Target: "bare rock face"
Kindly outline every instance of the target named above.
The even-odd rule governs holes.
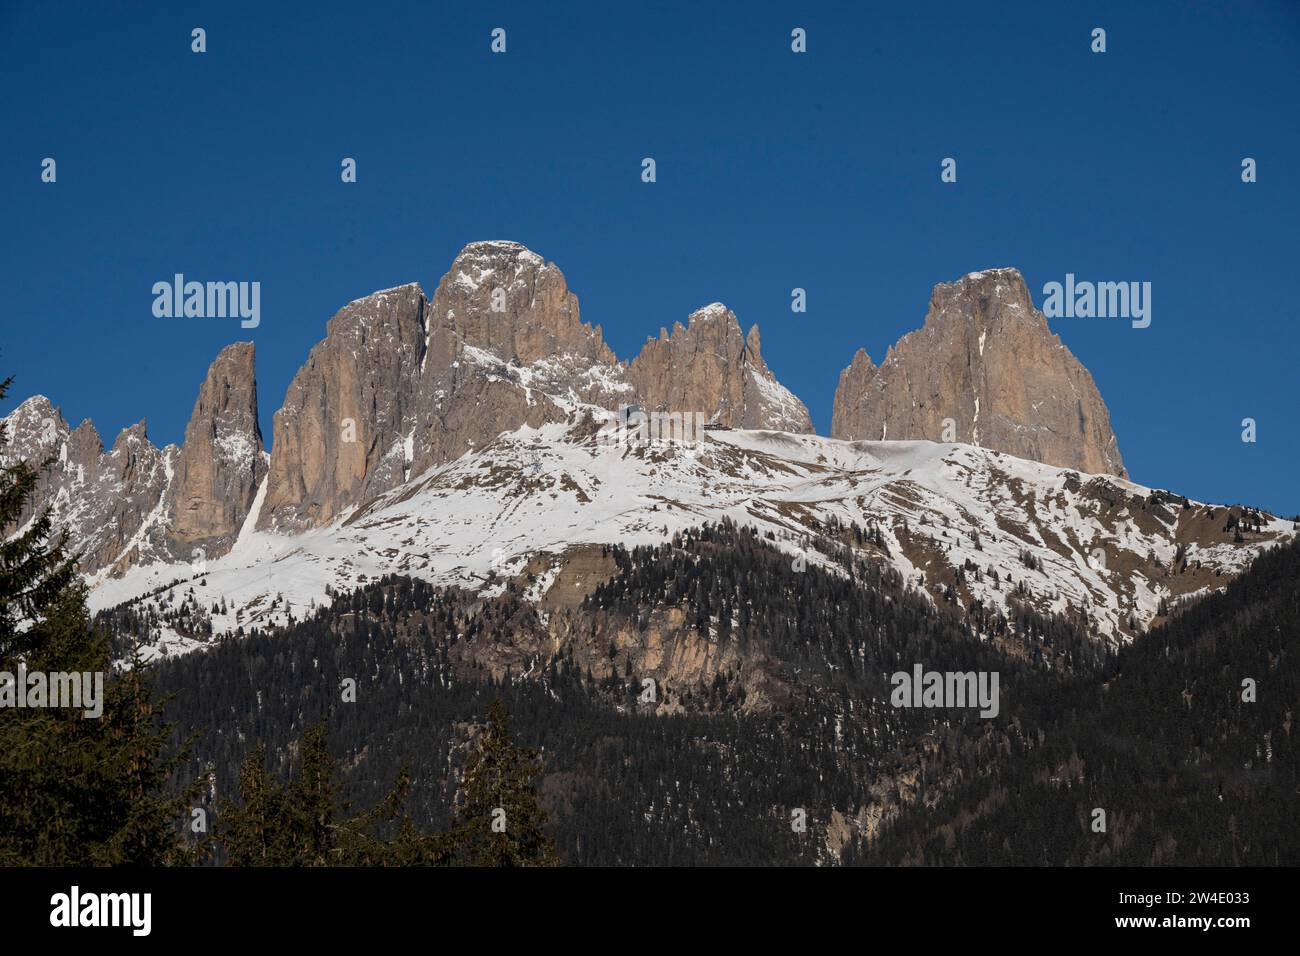
[[[638,356],[630,364],[626,373],[640,403],[647,411],[702,412],[707,420],[738,428],[759,428],[806,433],[813,432],[810,416],[800,400],[778,383],[762,359],[757,325],[745,337],[733,312],[716,302],[691,314],[686,327],[676,322],[671,334],[662,328],[658,339],[649,339]]]
[[[110,450],[100,458],[95,476],[96,486],[88,498],[81,498],[79,503],[92,505],[91,514],[98,512],[106,516],[104,541],[95,552],[83,554],[83,571],[111,565],[117,571],[149,560],[168,559],[169,552],[159,547],[158,536],[166,536],[164,503],[175,468],[177,449],[173,444],[159,450],[148,438],[146,422],[142,421],[121,431]],[[79,497],[74,486],[69,496],[75,502]]]
[[[37,395],[26,400],[0,422],[4,432],[0,444],[0,467],[11,467],[23,460],[37,471],[37,482],[33,497],[22,511],[16,528],[0,528],[0,539],[11,534],[47,506],[54,506],[62,491],[64,498],[68,495],[66,472],[85,475],[88,468],[93,476],[103,450],[101,439],[89,420],[73,431],[55,406],[45,396]]]
[[[57,408],[41,395],[27,400],[4,420],[8,441],[0,446],[0,463],[8,465],[23,459],[42,472],[36,493],[24,520],[49,506],[56,528],[66,532],[71,550],[80,554],[80,571],[93,575],[104,570],[117,574],[135,565],[156,561],[192,561],[197,548],[203,557],[215,557],[229,549],[249,511],[266,467],[258,424],[253,345],[241,342],[224,350],[210,368],[196,402],[183,447],[157,448],[149,439],[145,421],[122,430],[106,452],[95,426],[88,420],[71,430]]]
[[[1050,330],[1045,317],[1035,309],[1023,279],[1015,268],[978,272],[935,287],[923,327],[901,338],[878,368],[862,349],[841,375],[833,409],[832,436],[841,439],[957,441],[994,449],[1022,458],[1092,473],[1127,477],[1106,407],[1090,374]]]
[[[312,349],[307,362],[290,383],[283,405],[273,418],[273,443],[266,495],[257,526],[290,532],[329,523],[350,504],[400,484],[405,473],[407,421],[413,411],[414,386],[423,354],[425,297],[417,283],[371,294],[344,307],[328,322],[326,338]]]
[[[167,557],[149,533],[163,517],[163,501],[176,455],[174,446],[159,450],[148,440],[145,421],[120,431],[111,449],[105,452],[98,434],[89,419],[72,431],[58,410],[43,395],[28,399],[3,420],[7,440],[0,447],[0,465],[9,466],[21,460],[38,469],[40,476],[33,499],[19,521],[23,523],[49,507],[57,534],[66,533],[70,553],[79,554],[81,571],[92,574],[104,568]]]
[[[440,282],[428,310],[427,351],[420,370],[411,473],[417,474],[487,444],[503,431],[564,420],[576,402],[613,407],[630,400],[621,365],[605,343],[600,328],[582,323],[577,298],[569,289],[560,269],[518,243],[502,241],[472,242],[460,252]]]
[[[197,550],[204,554],[222,554],[233,543],[253,503],[267,468],[259,425],[255,372],[255,350],[252,343],[236,343],[224,348],[210,368],[196,400],[176,464],[168,503],[170,542],[184,555]]]
[[[370,294],[339,310],[293,380],[273,421],[273,449],[268,462],[259,428],[253,345],[234,344],[219,353],[200,388],[182,446],[159,449],[149,442],[143,423],[123,431],[107,453],[89,421],[73,431],[46,398],[31,398],[6,419],[13,440],[0,448],[0,459],[55,460],[38,489],[36,507],[49,505],[83,555],[83,572],[118,571],[149,561],[190,562],[226,553],[253,515],[256,527],[292,534],[328,524],[410,478],[489,444],[505,431],[567,420],[587,404],[611,410],[633,403],[652,409],[696,411],[735,427],[812,431],[806,408],[776,381],[762,359],[757,328],[744,338],[734,315],[719,305],[700,310],[671,337],[650,345],[630,367],[617,360],[597,327],[582,323],[576,298],[557,267],[516,242],[472,242],[457,256],[431,299],[414,283]]]
[[[565,419],[567,402],[613,403],[628,391],[618,363],[597,329],[581,323],[577,302],[558,268],[515,242],[478,242],[462,249],[429,301],[416,283],[377,293],[351,303],[330,321],[326,336],[291,383],[283,408],[277,412],[267,495],[258,518],[258,527],[293,532],[323,525],[419,473],[487,444],[503,431]]]
[[[615,365],[618,361],[603,341],[601,329],[581,323],[577,299],[558,268],[518,243],[502,241],[472,242],[460,252],[434,294],[432,308],[433,322],[454,332],[465,345],[491,352],[503,359],[527,366],[542,360],[566,357],[591,365]]]
[[[537,369],[510,363],[495,352],[469,346],[447,325],[431,328],[425,369],[420,384],[419,416],[410,474],[417,474],[483,447],[500,434],[527,425],[534,427],[566,419],[567,410],[552,397],[567,389],[553,377],[560,374],[561,361],[545,363],[543,385],[537,381]]]
[[[516,242],[484,241],[465,246],[428,300],[415,284],[358,299],[337,314],[289,388],[283,408],[277,414],[267,493],[257,526],[291,533],[324,525],[412,477],[488,444],[504,431],[566,420],[583,403],[613,410],[633,403],[653,410],[698,411],[734,427],[813,431],[806,408],[778,383],[762,359],[757,329],[744,338],[734,315],[720,305],[701,310],[670,339],[666,333],[626,367],[603,341],[602,331],[581,321],[578,301],[556,266]]]
[[[60,411],[45,396],[37,395],[26,400],[1,421],[4,431],[0,446],[0,466],[10,467],[23,460],[39,471],[36,497],[38,502],[48,500],[52,494],[52,479],[62,468],[67,453],[65,447],[73,433]],[[92,425],[87,422],[77,430],[77,447],[84,459],[96,460],[102,451],[102,444]],[[51,458],[56,459],[52,469],[42,469],[43,462]],[[25,521],[33,510],[29,506],[21,520]]]

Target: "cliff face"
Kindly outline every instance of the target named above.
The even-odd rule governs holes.
[[[234,343],[223,350],[209,370],[196,401],[176,463],[169,497],[170,537],[175,547],[215,554],[229,549],[251,508],[267,468],[259,424],[254,362],[254,346],[250,343]]]
[[[596,329],[580,322],[577,301],[557,268],[515,242],[472,243],[459,254],[430,300],[416,283],[376,293],[349,304],[330,321],[325,337],[290,384],[284,405],[276,415],[268,494],[259,516],[259,527],[291,532],[326,524],[348,509],[398,485],[410,477],[484,445],[505,430],[564,419],[564,409],[556,397],[601,404],[614,403],[626,390],[617,361]]]
[[[813,431],[810,416],[801,402],[775,379],[762,358],[757,325],[745,337],[733,312],[716,302],[691,314],[686,327],[676,322],[671,334],[661,328],[659,339],[649,339],[638,356],[630,364],[626,375],[643,407],[649,411],[703,412],[706,419],[737,428],[766,429],[808,433]]]
[[[28,516],[50,506],[56,526],[67,531],[72,551],[80,552],[82,572],[119,571],[141,563],[203,560],[224,552],[232,544],[250,510],[266,467],[257,417],[254,348],[247,342],[226,347],[210,368],[196,400],[183,445],[158,448],[150,441],[144,420],[121,431],[107,452],[90,420],[71,430],[59,410],[41,395],[28,400],[4,420],[8,441],[0,447],[0,463],[11,464],[22,459],[36,467],[47,460]]]
[[[558,268],[519,243],[499,241],[472,242],[459,253],[434,293],[431,313],[436,324],[456,334],[463,343],[527,366],[542,360],[571,359],[586,366],[618,364],[616,358],[603,341],[601,329],[581,323],[578,301]]]
[[[487,444],[503,431],[564,420],[575,401],[611,408],[630,401],[621,365],[604,342],[600,327],[582,323],[578,303],[559,268],[516,242],[488,241],[471,243],[459,253],[437,287],[429,308],[428,351],[420,371],[412,474],[417,474]]]
[[[273,442],[266,495],[257,526],[290,532],[330,522],[350,503],[385,491],[404,480],[406,439],[416,397],[414,385],[424,352],[424,315],[427,304],[420,286],[412,284],[368,295],[345,306],[328,322],[326,338],[312,349],[305,364],[290,383],[282,406],[273,416]]]
[[[122,431],[107,452],[89,420],[73,430],[46,398],[31,398],[5,419],[11,440],[0,448],[0,461],[54,459],[38,488],[36,508],[50,507],[81,553],[84,572],[120,572],[136,564],[214,559],[229,550],[246,524],[290,534],[326,525],[434,467],[487,447],[504,432],[574,420],[588,406],[693,414],[736,428],[812,433],[808,409],[777,381],[763,359],[757,326],[744,333],[734,313],[721,304],[706,306],[647,342],[635,359],[621,363],[605,343],[599,326],[585,324],[560,269],[516,242],[473,242],[460,251],[430,299],[416,283],[374,293],[340,309],[292,382],[273,420],[274,444],[268,463],[259,428],[253,345],[234,343],[217,356],[199,390],[183,445],[157,448],[149,441],[143,422]],[[968,443],[1079,471],[1125,475],[1109,416],[1090,375],[1051,333],[1015,269],[975,273],[935,288],[924,326],[898,342],[878,368],[861,349],[841,376],[835,399],[833,436],[845,439],[925,439]]]
[[[582,322],[578,303],[559,268],[516,242],[473,242],[460,252],[430,299],[414,284],[365,297],[340,310],[290,386],[283,409],[277,413],[267,495],[257,526],[291,533],[320,525],[421,473],[491,443],[501,432],[566,420],[580,403],[615,410],[623,405],[704,414],[737,427],[812,431],[805,407],[777,382],[761,357],[757,327],[745,338],[733,313],[718,305],[694,313],[688,327],[650,343],[630,366],[620,362],[603,340],[601,329]]]
[[[964,442],[994,449],[1022,458],[1093,473],[1127,477],[1107,409],[1090,374],[1050,330],[1044,316],[1034,306],[1021,274],[1012,268],[974,273],[934,288],[923,327],[905,336],[892,348],[878,368],[861,349],[841,375],[833,409],[832,436],[845,439],[921,439]]]

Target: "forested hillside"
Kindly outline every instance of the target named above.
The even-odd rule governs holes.
[[[519,740],[542,751],[548,827],[564,862],[622,864],[829,863],[1276,863],[1298,859],[1291,827],[1297,784],[1290,708],[1297,699],[1293,639],[1300,588],[1300,551],[1275,550],[1226,591],[1192,607],[1117,656],[1069,622],[1024,612],[1012,620],[926,600],[896,576],[842,553],[840,570],[800,569],[750,530],[723,524],[683,534],[657,548],[605,549],[613,574],[573,607],[543,610],[523,597],[528,581],[513,581],[493,598],[392,577],[347,595],[287,630],[246,635],[156,666],[156,680],[180,735],[197,730],[192,772],[212,766],[219,794],[231,792],[239,765],[255,742],[265,743],[273,770],[287,773],[296,739],[323,719],[343,778],[343,797],[365,807],[381,799],[405,763],[413,770],[409,812],[417,824],[443,828],[452,817],[462,769],[492,698],[502,698]],[[920,664],[928,669],[1000,673],[1000,713],[987,720],[970,708],[896,709],[889,704],[889,675]],[[659,658],[699,644],[713,664],[696,670],[670,666]],[[1244,677],[1258,680],[1258,702],[1239,701]],[[1106,832],[1092,832],[1095,807],[1106,810]]]
[[[1021,730],[1000,737],[997,752],[987,747],[974,760],[949,752],[942,763],[965,780],[930,807],[911,806],[873,843],[859,842],[849,857],[875,863],[1293,865],[1300,860],[1300,743],[1294,721],[1300,690],[1296,643],[1300,628],[1300,549],[1292,545],[1263,554],[1246,574],[1124,649],[1097,678],[1079,677],[1069,698],[1010,702]],[[1095,810],[1105,810],[1106,832],[1094,832]]]

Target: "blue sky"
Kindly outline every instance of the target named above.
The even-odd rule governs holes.
[[[460,247],[473,239],[517,239],[557,264],[620,358],[631,358],[646,337],[715,299],[761,329],[766,360],[827,433],[837,375],[861,345],[880,361],[888,345],[921,323],[932,285],[984,267],[1018,266],[1041,307],[1043,284],[1065,277],[1152,282],[1152,325],[1143,330],[1118,320],[1053,319],[1053,328],[1096,377],[1133,479],[1204,499],[1298,512],[1296,390],[1300,197],[1300,3],[951,3],[539,4],[321,3],[0,3],[0,197],[4,303],[0,371],[18,378],[3,412],[31,393],[47,394],[73,423],[91,416],[106,439],[143,417],[155,442],[180,441],[204,370],[225,343],[256,341],[264,434],[290,380],[338,307],[371,291],[418,279],[430,293]],[[200,279],[261,281],[262,325],[248,332],[232,319],[155,319],[151,285],[178,272]],[[358,159],[358,183],[340,183],[342,157]],[[790,53],[790,30],[807,29],[809,53]],[[807,289],[808,313],[790,313],[790,289]],[[208,53],[190,53],[190,30],[207,29]],[[507,54],[491,55],[489,32],[507,29]],[[940,183],[940,161],[957,158],[958,182]],[[1257,159],[1259,182],[1241,183],[1240,161]],[[1107,29],[1107,53],[1090,52],[1090,30]],[[642,184],[640,161],[655,157],[659,181]],[[40,162],[57,159],[58,183],[40,182]],[[1258,442],[1240,441],[1242,418],[1258,420]]]

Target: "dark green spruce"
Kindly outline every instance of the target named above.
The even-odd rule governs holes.
[[[177,787],[174,778],[187,756],[168,747],[171,729],[159,721],[159,704],[141,662],[129,670],[113,671],[107,634],[90,623],[84,587],[76,575],[76,556],[68,553],[63,539],[54,537],[49,511],[31,514],[33,492],[46,462],[17,461],[0,470],[0,531],[11,536],[0,544],[0,671],[15,675],[22,664],[29,672],[102,673],[106,682],[101,717],[87,719],[80,708],[0,708],[0,865],[166,865],[193,862],[201,851],[202,841],[187,841],[184,828],[194,787]],[[0,383],[0,399],[11,382]],[[0,451],[8,438],[0,433]]]

